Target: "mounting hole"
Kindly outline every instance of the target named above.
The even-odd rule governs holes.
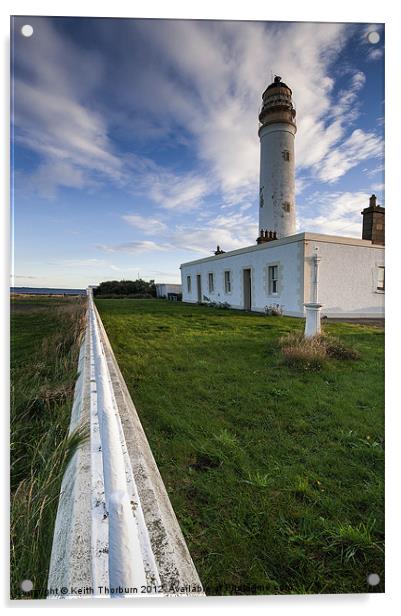
[[[25,37],[31,37],[33,34],[33,27],[31,26],[32,25],[26,24],[21,27],[21,34]]]
[[[378,574],[372,573],[373,574],[369,574],[367,578],[367,581],[370,586],[376,586],[378,585],[380,581],[380,577]]]
[[[33,587],[33,583],[31,580],[27,579],[22,581],[20,586],[22,591],[27,593],[32,591]]]
[[[373,44],[377,44],[380,40],[380,34],[376,31],[372,31],[368,33],[367,36],[369,43]]]

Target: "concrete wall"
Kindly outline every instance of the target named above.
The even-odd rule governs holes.
[[[276,304],[283,306],[284,314],[296,316],[302,316],[304,299],[303,290],[303,239],[301,234],[291,239],[279,240],[257,246],[250,247],[181,265],[183,296],[183,301],[196,303],[198,299],[197,288],[197,276],[201,275],[202,297],[207,296],[210,300],[218,302],[228,302],[233,308],[244,309],[244,284],[243,269],[251,269],[252,310],[262,312],[267,305]],[[271,294],[269,289],[268,268],[272,265],[277,265],[279,274],[278,291],[276,295]],[[224,280],[224,271],[231,271],[231,292],[226,294]],[[214,274],[214,292],[209,292],[208,279],[209,272]],[[191,293],[187,287],[187,276],[191,276]]]
[[[202,586],[135,408],[119,368],[99,315],[90,298],[86,333],[79,357],[79,375],[75,389],[70,432],[81,426],[88,432],[89,438],[77,449],[66,470],[62,483],[54,534],[48,581],[48,596],[55,599],[133,596],[123,588],[137,588],[139,596],[174,596],[203,595]],[[147,588],[145,594],[140,593],[144,581]],[[116,593],[107,589],[117,588]]]
[[[307,240],[305,244],[305,301],[311,301],[312,264],[311,259],[316,247],[321,258],[319,266],[319,302],[323,304],[322,315],[341,318],[376,317],[384,317],[384,292],[377,290],[377,266],[384,266],[384,246],[371,245],[370,241],[313,234],[305,234]]]

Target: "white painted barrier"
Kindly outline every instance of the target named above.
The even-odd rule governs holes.
[[[55,529],[49,575],[48,596],[52,598],[100,597],[105,598],[140,596],[204,595],[197,573],[189,554],[136,412],[120,373],[92,297],[92,292],[88,289],[88,322],[86,336],[80,355],[80,373],[74,396],[74,408],[71,421],[71,430],[81,423],[90,427],[90,441],[77,450],[63,478]],[[119,415],[123,412],[124,426]],[[86,487],[90,486],[90,499]],[[125,434],[130,438],[128,446]],[[132,446],[135,439],[136,445],[134,451]]]
[[[92,294],[89,294],[89,318],[96,383],[96,392],[91,393],[96,397],[100,434],[100,443],[102,454],[105,503],[109,521],[109,536],[108,567],[110,587],[117,589],[147,587],[152,581],[160,587],[160,581],[154,559],[150,570],[144,557],[149,556],[147,532],[144,526],[141,535],[138,526],[143,519],[138,520],[138,510],[140,503],[135,504],[137,508],[134,514],[128,490],[127,479],[132,482],[132,477],[127,476],[123,452],[126,448],[123,435],[119,428],[111,381],[94,311]],[[113,597],[126,593],[115,592]],[[142,550],[140,536],[145,544]]]

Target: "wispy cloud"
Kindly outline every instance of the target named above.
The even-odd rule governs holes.
[[[158,205],[165,210],[190,211],[200,206],[204,197],[212,190],[206,179],[194,174],[187,174],[179,175],[165,171],[161,171],[156,174],[154,173],[145,175],[142,179],[142,183],[148,190],[148,196]]]
[[[384,145],[381,138],[372,133],[368,133],[360,129],[356,129],[344,142],[326,156],[323,160],[318,173],[320,179],[331,183],[337,180],[348,171],[363,161],[375,157],[382,157],[384,152]]]
[[[104,182],[110,182],[130,192],[145,193],[156,205],[167,210],[190,211],[197,208],[212,191],[220,190],[224,201],[237,204],[255,196],[257,190],[259,151],[256,122],[261,93],[268,80],[268,68],[281,73],[294,90],[298,111],[297,164],[300,169],[317,168],[326,158],[325,168],[334,157],[333,150],[341,149],[344,153],[350,144],[347,128],[352,116],[346,114],[365,81],[363,71],[353,71],[348,88],[336,100],[332,98],[334,81],[329,72],[332,61],[344,46],[350,31],[346,24],[270,24],[256,23],[176,21],[130,23],[125,36],[113,41],[115,48],[109,58],[88,51],[67,40],[46,20],[38,20],[34,54],[24,53],[15,60],[24,68],[15,84],[17,104],[15,110],[16,138],[39,155],[41,160],[31,182],[50,197],[59,186],[93,190]],[[154,135],[161,140],[164,147],[173,134],[180,133],[184,143],[184,130],[198,157],[192,161],[192,170],[181,171],[140,156],[119,151],[111,136],[122,130],[116,123],[127,121],[128,132],[139,115],[148,126],[154,125]],[[106,98],[97,96],[109,86],[112,77],[116,105],[110,110]],[[138,62],[138,50],[145,40],[152,51]],[[94,32],[105,39],[113,32],[112,24],[107,36],[101,24],[94,24]],[[336,172],[337,179],[351,167],[341,163]],[[136,58],[135,73],[126,58]],[[134,121],[129,119],[128,109],[136,110]],[[327,171],[317,175],[322,179],[327,178]],[[202,174],[193,169],[201,166]]]
[[[384,55],[384,48],[382,47],[380,48],[372,48],[372,49],[368,51],[367,58],[368,60],[373,61],[380,60]]]
[[[228,215],[221,215],[211,218],[203,223],[198,225],[184,226],[179,227],[172,231],[169,237],[170,243],[177,248],[205,255],[212,254],[218,245],[226,251],[240,248],[255,243],[257,235],[257,226],[253,215],[247,215],[243,213]]]
[[[132,253],[137,254],[145,252],[154,251],[164,251],[169,249],[169,246],[162,244],[158,244],[152,241],[144,240],[140,241],[127,242],[119,244],[111,245],[99,244],[95,247],[105,252],[111,253],[118,252],[127,253],[131,254]]]
[[[209,255],[218,244],[227,251],[254,243],[257,235],[257,201],[259,173],[259,147],[257,118],[263,90],[270,80],[270,71],[280,74],[293,90],[297,111],[296,161],[298,195],[309,194],[315,187],[314,200],[301,201],[299,227],[331,233],[346,227],[354,235],[360,232],[360,209],[366,206],[366,192],[323,192],[364,160],[368,178],[382,170],[382,128],[361,128],[358,124],[369,65],[362,63],[364,71],[348,63],[341,75],[341,89],[333,67],[356,28],[346,24],[125,20],[104,23],[101,19],[91,24],[92,45],[80,45],[78,37],[70,37],[52,20],[35,18],[35,36],[17,45],[14,116],[16,141],[34,154],[33,172],[19,171],[18,185],[35,190],[48,197],[54,197],[66,187],[102,195],[107,189],[115,193],[114,214],[136,230],[133,241],[121,242],[115,234],[96,248],[106,253],[146,254],[183,250]],[[78,259],[63,263],[64,268],[106,268],[117,271],[121,267],[94,259]],[[358,45],[364,47],[367,59],[377,60],[383,48],[369,45],[365,30]],[[342,211],[337,201],[355,209]]]
[[[314,193],[305,201],[299,211],[299,220],[300,228],[313,232],[324,233],[342,236],[361,237],[362,221],[361,211],[368,206],[370,193],[360,192],[342,192]],[[313,211],[313,217],[309,214]]]
[[[376,184],[372,184],[370,188],[371,188],[372,191],[379,192],[383,191],[385,188],[385,187],[384,183],[374,183]]]
[[[128,214],[121,217],[132,226],[142,231],[146,234],[155,234],[165,230],[167,228],[165,223],[164,223],[158,219],[150,217],[146,217],[138,214]]]
[[[18,46],[15,61],[15,67],[19,75],[14,81],[14,101],[13,118],[16,142],[28,148],[40,157],[35,173],[27,178],[33,188],[49,197],[54,196],[58,187],[90,188],[105,182],[122,183],[124,174],[122,161],[112,144],[105,119],[92,103],[89,94],[100,78],[99,63],[91,54],[83,52],[56,32],[47,19],[37,19],[35,23],[35,36],[26,40],[22,46]]]

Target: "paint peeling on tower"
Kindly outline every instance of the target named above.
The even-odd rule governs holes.
[[[277,75],[273,82],[267,87],[262,96],[262,107],[259,115],[260,161],[260,197],[259,220],[260,238],[267,231],[276,234],[277,239],[296,234],[295,189],[295,164],[294,145],[296,129],[295,117],[296,113],[292,98],[292,91]]]

